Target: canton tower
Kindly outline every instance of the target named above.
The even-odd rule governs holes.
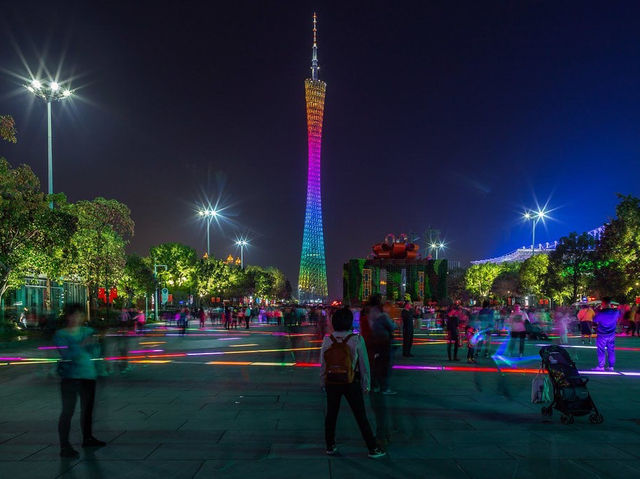
[[[305,91],[308,138],[308,178],[304,229],[298,286],[299,301],[323,301],[328,297],[328,293],[324,241],[321,198],[321,147],[324,104],[326,89],[326,83],[318,79],[319,69],[317,55],[317,18],[314,12],[313,21],[313,41],[311,71],[311,78],[305,79]]]

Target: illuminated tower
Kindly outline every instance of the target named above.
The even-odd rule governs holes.
[[[313,21],[313,41],[311,71],[311,78],[305,79],[305,90],[308,137],[308,177],[305,219],[298,287],[298,293],[300,301],[325,300],[328,295],[321,200],[321,143],[326,83],[318,79],[317,38],[317,18],[314,12]]]

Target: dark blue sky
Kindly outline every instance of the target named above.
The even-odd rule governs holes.
[[[54,107],[55,188],[75,200],[102,196],[115,198],[130,205],[137,230],[130,249],[144,254],[153,243],[178,240],[204,251],[205,231],[193,215],[197,202],[222,197],[232,221],[213,232],[213,249],[220,257],[234,251],[230,243],[237,233],[250,233],[253,245],[247,252],[247,261],[281,267],[295,284],[302,236],[306,179],[306,133],[303,83],[310,67],[312,11],[318,10],[320,77],[328,83],[323,148],[323,195],[330,295],[341,294],[341,264],[350,257],[363,257],[387,232],[422,232],[429,224],[444,231],[450,258],[466,261],[501,254],[530,242],[530,227],[519,220],[523,208],[548,201],[554,220],[538,231],[541,242],[598,226],[614,213],[617,192],[640,195],[640,5],[636,2],[347,2],[156,2],[2,2],[0,38],[0,112],[14,115],[19,129],[18,145],[0,144],[0,153],[14,163],[29,163],[44,182],[46,178],[46,109],[20,90],[17,75],[28,75],[22,59],[36,72],[40,58],[63,79],[72,76],[80,98]]]

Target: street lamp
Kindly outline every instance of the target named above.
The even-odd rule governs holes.
[[[51,106],[52,102],[58,101],[68,98],[72,95],[73,91],[67,88],[63,88],[57,81],[51,81],[47,83],[43,83],[37,79],[33,79],[29,84],[24,85],[26,89],[37,97],[45,101],[47,105],[48,139],[48,194],[53,195],[53,176],[52,153],[52,113]],[[50,208],[53,209],[53,201],[50,201]]]
[[[158,322],[158,292],[157,275],[157,271],[158,267],[164,268],[165,271],[169,270],[168,269],[167,265],[163,264],[155,264],[154,262],[154,272],[153,270],[154,277],[155,289],[154,294],[155,292],[154,309],[154,320]]]
[[[430,244],[431,250],[435,250],[435,259],[438,260],[438,256],[439,250],[440,250],[445,248],[445,244],[442,242],[438,243],[432,243]]]
[[[219,214],[217,210],[208,208],[206,209],[202,209],[198,211],[200,217],[206,218],[207,222],[207,256],[210,257],[210,223],[213,218],[217,218]]]
[[[536,227],[538,222],[547,218],[547,213],[544,209],[536,211],[526,211],[523,216],[524,219],[528,221],[532,221],[532,245],[531,249],[533,255],[535,246],[535,233]]]
[[[241,268],[244,269],[244,247],[248,245],[248,241],[242,239],[235,242],[236,246],[240,246],[241,250]]]

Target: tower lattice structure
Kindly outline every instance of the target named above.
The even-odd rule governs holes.
[[[321,192],[321,148],[324,105],[326,90],[326,83],[318,79],[319,69],[317,55],[317,18],[314,12],[313,23],[313,41],[311,77],[305,80],[305,89],[308,141],[308,176],[305,218],[298,287],[299,299],[303,301],[324,301],[328,296],[325,250],[324,245]]]

